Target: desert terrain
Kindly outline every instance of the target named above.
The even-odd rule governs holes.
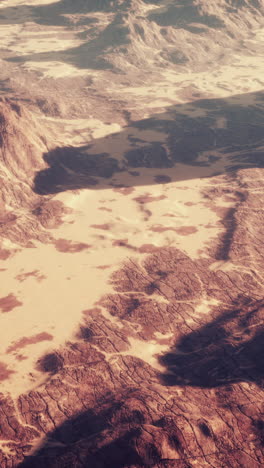
[[[264,465],[264,330],[263,326],[264,308],[264,0],[1,0],[0,5],[0,345],[0,468],[204,468],[256,468]]]

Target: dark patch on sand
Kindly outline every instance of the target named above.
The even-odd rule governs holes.
[[[9,312],[15,308],[21,306],[23,303],[17,299],[15,295],[12,293],[10,293],[10,294],[4,297],[0,298],[0,308],[3,313]]]
[[[111,268],[111,265],[100,265],[95,268],[103,270]]]
[[[112,246],[115,247],[125,247],[132,250],[136,251],[138,249],[135,247],[128,243],[128,239],[116,239],[116,240],[112,242]]]
[[[0,249],[0,260],[5,260],[9,258],[11,254],[11,251],[10,251],[6,249]]]
[[[210,228],[214,228],[217,226],[213,225],[215,224],[209,223],[206,225],[203,226],[208,229]]]
[[[92,228],[106,230],[110,230],[110,224],[104,223],[106,224],[100,224],[102,225],[96,224],[90,225]]]
[[[15,373],[15,371],[8,369],[8,366],[4,363],[0,362],[0,382],[4,381],[9,379],[9,376]]]
[[[166,214],[161,215],[164,217],[174,217],[175,219],[176,215],[170,213],[166,213]]]
[[[29,240],[26,245],[25,247],[29,249],[33,249],[37,248],[35,244],[31,241]]]
[[[102,235],[95,235],[94,237],[98,240],[105,240],[108,238],[106,236]]]
[[[19,274],[14,278],[21,282],[25,281],[27,278],[31,277],[35,277],[38,282],[40,282],[48,277],[44,276],[46,275],[41,274],[39,270],[35,270],[33,271]]]
[[[188,235],[197,232],[197,228],[196,228],[193,226],[189,226],[173,227],[167,227],[160,225],[155,225],[150,228],[150,230],[153,232],[158,232],[173,231],[180,235]]]
[[[46,332],[42,332],[42,333],[37,334],[30,337],[23,337],[8,347],[6,352],[9,353],[13,352],[26,347],[27,346],[32,344],[36,344],[43,341],[52,341],[54,337],[50,334]]]
[[[112,212],[113,210],[109,208],[105,207],[99,207],[99,210],[103,211]]]
[[[166,199],[167,198],[165,195],[155,196],[150,195],[152,194],[147,193],[144,195],[142,195],[134,198],[135,201],[141,204],[149,203]]]
[[[197,232],[197,228],[193,226],[181,226],[183,227],[176,228],[175,231],[177,234],[182,235],[189,235]]]
[[[77,253],[87,249],[91,247],[91,245],[84,243],[80,242],[76,242],[65,239],[58,239],[54,241],[55,246],[58,251],[68,253]]]
[[[21,354],[19,354],[15,356],[16,360],[21,361],[22,361],[27,359],[27,357]]]
[[[138,252],[144,254],[153,253],[160,250],[160,247],[156,246],[153,244],[144,244],[138,248]]]
[[[142,213],[144,216],[144,221],[148,221],[149,219],[152,215],[152,214],[151,210],[150,210],[146,208],[144,203],[139,203],[139,209]]]

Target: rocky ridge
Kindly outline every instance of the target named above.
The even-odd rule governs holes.
[[[231,264],[227,271],[214,258],[194,261],[176,248],[159,248],[140,264],[131,259],[112,278],[115,293],[102,298],[93,310],[84,311],[84,319],[77,337],[64,347],[44,356],[38,363],[38,367],[47,377],[46,383],[39,388],[19,397],[16,403],[2,395],[1,408],[2,453],[1,466],[40,467],[89,467],[175,467],[206,466],[220,467],[261,466],[263,455],[263,425],[261,417],[263,406],[263,368],[261,358],[263,347],[263,268],[261,242],[263,235],[263,211],[261,205],[263,187],[261,170],[249,169],[237,174],[235,189],[245,194],[235,213],[232,235],[229,231],[229,246],[221,247],[222,238],[216,247]],[[154,341],[167,346],[168,351],[160,354],[158,368],[148,363],[148,345]],[[38,451],[19,464],[36,438],[46,435]],[[142,347],[141,358],[133,356],[131,345],[135,339]],[[210,304],[210,312],[204,313],[205,303]],[[252,225],[257,226],[258,232],[252,232]]]

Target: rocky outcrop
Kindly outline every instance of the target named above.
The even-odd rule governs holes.
[[[138,72],[138,68],[153,69],[153,65],[161,70],[165,67],[172,66],[177,69],[185,68],[191,65],[197,70],[203,70],[216,62],[224,64],[229,63],[229,51],[234,48],[238,51],[246,51],[250,54],[255,53],[255,45],[244,44],[244,39],[250,36],[252,29],[258,28],[263,22],[264,5],[262,0],[249,1],[245,0],[241,1],[219,0],[212,2],[206,0],[170,1],[131,0],[99,1],[86,2],[79,0],[73,3],[67,0],[53,3],[49,5],[27,7],[26,13],[32,15],[39,24],[57,24],[72,27],[72,20],[75,26],[80,26],[87,22],[89,28],[79,35],[85,40],[80,46],[70,48],[65,54],[51,53],[38,53],[36,59],[55,59],[61,56],[67,62],[81,68],[89,68],[101,70],[110,70],[126,72]],[[14,59],[15,62],[34,58],[34,54],[29,56],[23,55]],[[6,12],[14,16],[18,13],[10,8]],[[105,20],[101,23],[103,13]],[[82,15],[74,19],[74,15]]]
[[[32,113],[20,104],[15,101],[2,99],[0,102],[0,148],[1,192],[1,203],[16,208],[28,202],[29,197],[32,197],[31,186],[31,182],[35,172],[39,170],[43,166],[42,153],[47,147],[47,142],[44,128],[37,122]]]
[[[115,14],[110,16],[108,24],[93,41],[83,45],[79,48],[93,64],[95,68],[115,69],[124,71],[135,70],[139,67],[153,67],[153,63],[159,67],[173,66],[177,69],[184,67],[193,66],[196,70],[201,70],[212,65],[212,61],[225,64],[229,62],[228,51],[232,48],[241,49],[247,47],[249,55],[254,50],[244,44],[243,40],[251,34],[251,30],[260,26],[263,21],[264,4],[261,0],[254,2],[245,1],[239,2],[222,1],[192,0],[176,2],[172,1],[159,1],[125,0],[116,2],[96,2],[96,5],[89,6],[93,12],[107,11],[112,13],[114,8]]]
[[[236,210],[234,225],[227,256],[231,264],[228,270],[222,269],[211,248],[211,259],[192,260],[176,248],[159,248],[141,263],[132,259],[113,275],[114,294],[103,297],[95,309],[84,311],[84,320],[75,340],[38,360],[37,369],[47,376],[46,383],[39,388],[19,397],[15,403],[9,398],[2,398],[2,444],[1,467],[39,468],[44,467],[135,467],[192,467],[196,466],[221,467],[261,466],[263,455],[263,387],[264,371],[261,357],[263,352],[263,285],[260,279],[263,275],[262,248],[263,230],[261,201],[263,190],[262,169],[246,169],[237,174],[236,189],[243,187],[244,196]],[[41,445],[35,452],[31,448],[39,437],[43,437]],[[166,346],[167,352],[156,352],[162,344]],[[256,231],[252,232],[249,226],[258,226]],[[31,455],[23,459],[31,451]]]
[[[43,157],[43,152],[47,150],[48,141],[50,137],[49,133],[45,127],[30,110],[15,100],[1,98],[0,103],[0,182],[1,186],[0,199],[0,234],[2,239],[6,238],[25,246],[30,238],[38,238],[43,241],[47,236],[42,227],[48,228],[57,226],[65,210],[62,203],[41,199],[33,190],[35,174],[46,166]]]

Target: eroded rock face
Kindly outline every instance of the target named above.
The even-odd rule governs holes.
[[[59,201],[41,199],[33,190],[35,174],[44,169],[46,165],[42,154],[47,150],[50,137],[50,132],[35,114],[26,108],[26,106],[14,100],[1,98],[0,103],[0,181],[1,185],[0,202],[0,228],[1,237],[26,246],[30,238],[49,241],[52,236],[44,232],[43,228],[52,229],[60,225],[63,215],[70,211]]]
[[[160,248],[140,263],[130,260],[112,278],[116,293],[103,297],[95,310],[84,311],[84,319],[76,340],[40,359],[37,366],[47,377],[47,382],[39,388],[19,397],[15,405],[11,399],[3,397],[1,405],[3,448],[1,466],[40,467],[122,467],[261,466],[263,455],[263,386],[264,370],[262,361],[263,347],[263,286],[259,279],[263,272],[262,251],[258,239],[263,238],[263,223],[258,223],[258,233],[251,233],[247,226],[256,226],[262,215],[262,208],[249,209],[254,203],[256,186],[261,193],[263,183],[260,178],[261,170],[248,169],[237,174],[237,182],[246,194],[235,212],[235,222],[228,251],[232,266],[225,272],[214,259],[192,260],[187,255],[175,248]],[[35,438],[45,436],[39,449],[20,464]],[[167,352],[161,352],[151,361],[150,345],[166,345]],[[11,466],[6,450],[13,454]],[[237,248],[238,242],[243,242],[243,250]],[[210,304],[210,313],[205,304]]]
[[[27,242],[30,229],[37,236],[39,223],[33,217],[30,219],[28,211],[34,204],[38,204],[38,197],[33,193],[32,186],[35,172],[44,167],[42,156],[43,151],[47,148],[47,133],[34,116],[26,107],[14,100],[5,99],[1,98],[0,103],[0,181],[1,185],[0,204],[0,211],[1,221],[0,225],[1,237],[5,237],[15,241]]]
[[[1,98],[0,105],[0,145],[1,179],[1,201],[15,207],[19,204],[27,203],[30,192],[30,182],[34,176],[35,172],[43,167],[42,153],[46,146],[46,139],[43,130],[28,110],[20,104],[14,101]],[[13,190],[10,194],[11,189]]]

